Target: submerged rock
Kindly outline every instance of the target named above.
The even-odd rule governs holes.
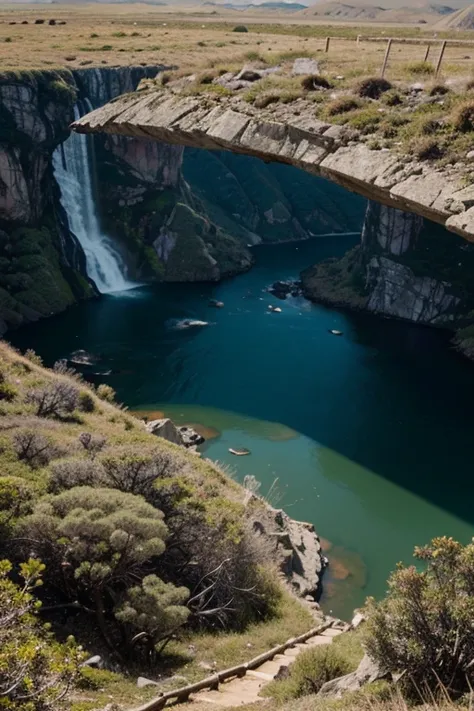
[[[302,295],[302,284],[300,280],[290,280],[284,281],[280,280],[275,282],[269,287],[268,287],[267,291],[281,300],[285,300],[288,296],[292,296],[297,297]]]
[[[68,360],[72,363],[80,365],[93,365],[99,362],[100,357],[82,349],[77,350],[72,352]]]
[[[229,452],[234,455],[237,456],[244,456],[249,455],[251,454],[250,450],[249,450],[245,448],[237,449],[233,448],[229,448]]]
[[[213,299],[211,299],[208,304],[208,306],[216,308],[223,308],[224,306],[224,302]]]

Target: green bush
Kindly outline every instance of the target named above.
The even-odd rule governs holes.
[[[65,645],[58,644],[44,626],[40,624],[36,614],[41,604],[33,596],[34,589],[42,583],[41,576],[45,567],[40,561],[31,559],[27,563],[23,563],[20,567],[21,586],[16,585],[9,577],[12,570],[11,564],[5,560],[0,562],[0,706],[7,711],[50,711],[61,708],[61,700],[77,677],[82,656],[71,638]]]
[[[353,111],[359,108],[361,108],[362,104],[358,98],[351,96],[343,96],[328,103],[325,108],[325,114],[329,117],[335,116]]]
[[[78,409],[83,412],[92,413],[95,409],[95,403],[94,399],[91,394],[86,391],[80,391],[78,399]]]
[[[415,549],[415,558],[425,566],[421,571],[414,566],[406,567],[400,564],[389,580],[389,592],[382,602],[368,601],[367,650],[371,657],[389,671],[402,673],[401,681],[406,693],[418,697],[421,692],[431,699],[439,690],[454,699],[471,690],[474,684],[474,625],[474,542],[464,546],[450,538],[436,538],[427,546]]]
[[[467,101],[455,107],[451,116],[451,122],[455,130],[461,132],[470,132],[474,130],[474,101]]]
[[[429,62],[419,61],[417,62],[413,62],[406,64],[404,68],[407,73],[417,76],[428,76],[434,74],[434,66]]]
[[[331,86],[330,82],[323,76],[319,75],[309,75],[302,78],[301,83],[302,88],[306,91],[312,91],[320,89],[329,89]]]
[[[289,676],[285,679],[273,681],[265,687],[265,695],[270,696],[280,703],[308,695],[316,694],[326,682],[349,673],[353,668],[336,646],[330,645],[324,645],[306,650],[300,653],[289,669]]]
[[[248,31],[248,29],[246,26],[242,25],[238,25],[233,28],[232,32],[245,33],[249,32]]]
[[[97,394],[99,398],[110,403],[114,403],[115,401],[116,393],[114,389],[110,386],[106,384],[100,384],[97,388]]]
[[[18,394],[18,390],[11,384],[7,382],[0,380],[0,401],[3,400],[9,402],[13,401]]]
[[[409,146],[411,152],[420,160],[436,160],[442,157],[443,151],[439,143],[438,139],[427,136],[419,136],[421,137],[416,137],[411,140]]]

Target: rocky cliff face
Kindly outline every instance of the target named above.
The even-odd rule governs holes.
[[[359,229],[363,218],[364,201],[355,197],[344,201],[344,191],[337,186],[311,176],[289,166],[267,165],[258,159],[221,152],[216,153],[121,136],[109,135],[96,138],[101,205],[107,230],[124,243],[135,258],[138,279],[154,277],[171,281],[214,280],[248,269],[252,261],[247,245],[303,239],[325,233],[352,231]],[[192,235],[199,235],[204,231],[207,239],[193,239]],[[209,256],[214,263],[210,269]]]
[[[10,327],[57,312],[77,300],[94,293],[81,268],[81,257],[74,248],[73,239],[67,247],[61,229],[62,222],[58,200],[58,193],[52,173],[51,158],[54,149],[69,135],[69,125],[73,117],[73,107],[76,97],[76,88],[72,74],[68,71],[16,72],[0,73],[0,334]]]
[[[474,289],[469,276],[474,268],[474,246],[444,229],[417,216],[370,201],[367,209],[360,246],[339,261],[333,260],[308,269],[303,274],[304,287],[309,298],[368,310],[378,314],[430,325],[453,326],[464,321],[474,302]]]

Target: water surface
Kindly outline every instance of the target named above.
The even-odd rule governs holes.
[[[80,347],[102,356],[97,371],[110,375],[89,375],[92,379],[109,382],[130,408],[165,412],[181,422],[200,423],[210,428],[204,454],[231,465],[239,479],[250,473],[262,482],[261,491],[295,517],[313,522],[326,543],[331,564],[326,579],[323,601],[325,608],[345,617],[369,595],[383,595],[387,575],[399,559],[409,561],[414,545],[426,543],[433,535],[450,534],[466,542],[474,533],[471,477],[474,388],[474,368],[450,349],[446,333],[314,305],[298,299],[280,302],[263,290],[276,279],[296,277],[301,269],[318,260],[343,253],[354,244],[356,238],[315,239],[304,243],[255,248],[257,263],[252,271],[221,284],[157,285],[75,306],[63,314],[12,333],[10,339],[19,348],[33,347],[49,365]],[[206,327],[191,329],[174,328],[181,318],[209,321]],[[228,448],[249,448],[251,456],[234,457]],[[224,309],[209,308],[210,298],[224,301]],[[282,306],[281,314],[269,313],[268,304]],[[343,337],[331,336],[329,329],[343,330]]]

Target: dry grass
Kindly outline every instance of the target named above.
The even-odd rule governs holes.
[[[0,65],[3,69],[34,68],[64,66],[75,68],[86,66],[148,64],[178,65],[192,70],[220,63],[245,62],[259,54],[269,61],[288,61],[297,56],[314,56],[323,61],[324,71],[330,80],[343,75],[348,87],[355,78],[379,73],[385,49],[383,42],[362,42],[356,46],[355,39],[359,33],[388,38],[395,29],[378,26],[359,27],[336,24],[330,27],[307,18],[303,21],[270,15],[265,25],[250,13],[226,13],[220,10],[218,15],[171,12],[169,7],[132,5],[84,5],[75,6],[4,6],[0,11]],[[406,68],[423,62],[426,47],[422,44],[394,43],[386,76],[391,80],[414,76]],[[465,47],[448,46],[445,56],[445,67],[454,68],[452,74],[470,77],[473,64]],[[419,27],[396,27],[398,37],[424,37]],[[243,22],[248,25],[249,33],[232,33],[234,26]],[[326,35],[333,35],[329,55],[323,53]],[[68,24],[49,26],[46,21],[52,17]],[[468,33],[451,33],[454,38],[470,37]],[[46,19],[45,25],[34,25],[35,18]],[[436,58],[437,46],[432,46],[432,57]],[[425,36],[432,41],[432,32]]]

